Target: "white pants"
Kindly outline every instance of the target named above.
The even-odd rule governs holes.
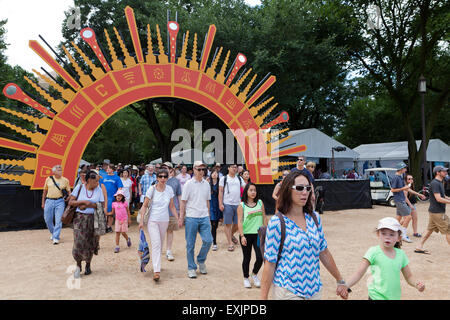
[[[311,297],[307,299],[296,295],[290,291],[284,288],[274,285],[273,288],[273,299],[276,300],[321,300],[321,297],[322,289]]]
[[[148,230],[150,238],[151,244],[151,257],[153,264],[153,272],[161,272],[161,257],[162,249],[169,222],[165,222],[149,221],[148,224]]]

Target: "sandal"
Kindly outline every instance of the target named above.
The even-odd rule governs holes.
[[[238,241],[235,236],[232,236],[232,241],[236,246],[238,243]]]
[[[429,254],[431,253],[427,250],[419,249],[415,249],[414,252],[417,253],[425,254]]]
[[[414,233],[413,236],[419,238],[423,236],[419,233]]]
[[[154,281],[157,282],[160,280],[160,274],[158,273],[154,273],[153,278]]]
[[[229,246],[228,249],[228,251],[231,251],[229,252],[234,251],[234,246]]]

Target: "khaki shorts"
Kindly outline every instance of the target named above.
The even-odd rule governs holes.
[[[428,230],[436,232],[440,232],[445,235],[450,234],[450,221],[449,217],[445,214],[429,213],[429,223],[427,229]]]
[[[169,221],[168,229],[166,230],[171,231],[177,231],[179,229],[178,222],[178,221],[174,216],[170,216]]]

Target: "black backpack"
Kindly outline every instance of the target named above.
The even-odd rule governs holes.
[[[227,185],[227,179],[228,173],[226,176],[225,174],[224,181],[224,192]],[[242,181],[243,181],[241,177],[242,176],[236,175],[238,178],[240,185],[240,186],[242,185]],[[226,193],[229,193],[229,188],[228,186],[228,192]]]
[[[279,261],[281,257],[282,249],[283,251],[284,242],[286,234],[286,229],[285,222],[283,214],[282,214],[278,211],[277,213],[276,211],[276,216],[280,219],[281,229],[281,235],[280,244],[277,256],[277,259],[275,269],[276,269]],[[265,242],[267,226],[262,226],[258,229],[258,233],[259,247],[261,251],[262,256],[264,257],[265,246]],[[311,214],[311,215],[315,223],[317,228],[319,228],[319,225],[315,213]]]

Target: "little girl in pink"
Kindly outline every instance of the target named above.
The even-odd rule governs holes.
[[[112,208],[111,215],[115,216],[115,222],[116,242],[115,253],[118,253],[120,251],[119,242],[121,233],[127,241],[127,246],[130,247],[131,245],[131,238],[127,236],[128,228],[129,224],[131,224],[131,219],[128,204],[125,200],[125,196],[122,190],[120,188],[114,196],[116,201],[112,202]]]

